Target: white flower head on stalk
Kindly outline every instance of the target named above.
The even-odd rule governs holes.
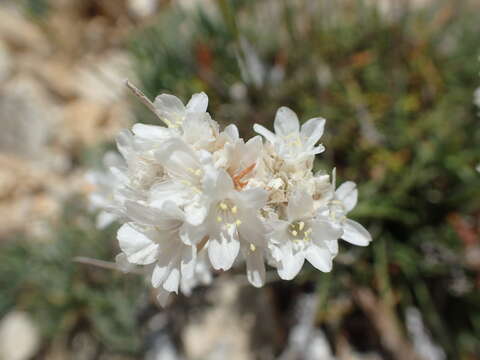
[[[283,106],[277,111],[274,123],[275,133],[259,125],[254,126],[255,131],[266,139],[265,144],[259,135],[246,141],[240,137],[237,127],[233,124],[220,131],[218,125],[207,112],[208,98],[204,93],[197,94],[185,105],[175,96],[162,94],[152,103],[138,89],[128,84],[134,92],[168,127],[135,123],[131,131],[121,131],[116,144],[124,160],[109,165],[112,176],[92,176],[104,191],[91,196],[95,207],[110,211],[123,223],[117,234],[121,252],[117,257],[118,267],[126,272],[143,265],[149,273],[160,303],[164,305],[172,292],[189,295],[197,284],[208,284],[212,279],[211,269],[227,271],[235,265],[245,263],[249,282],[256,287],[263,286],[266,278],[265,260],[275,268],[282,279],[291,280],[298,274],[306,260],[323,273],[331,271],[333,258],[338,254],[338,239],[342,238],[355,245],[365,246],[372,240],[368,231],[358,223],[346,217],[357,203],[357,190],[354,183],[346,182],[335,190],[335,180],[325,173],[313,174],[312,169],[315,155],[324,151],[323,145],[317,144],[323,133],[325,120],[321,118],[310,119],[300,127],[299,120],[293,111]]]
[[[300,128],[298,117],[292,110],[287,107],[282,107],[277,110],[274,122],[275,133],[258,124],[254,124],[254,130],[261,135],[274,146],[276,151],[280,157],[290,161],[302,160],[320,153],[326,150],[322,144],[315,146],[323,134],[325,122],[324,118],[313,118],[304,123]]]
[[[299,273],[305,261],[309,261],[314,267],[323,272],[327,272],[331,271],[332,265],[332,261],[338,250],[337,245],[338,238],[342,235],[342,228],[326,217],[319,215],[315,215],[312,196],[301,190],[293,193],[289,199],[284,220],[272,220],[270,223],[271,230],[269,236],[273,249],[272,257],[278,262],[277,270],[281,278],[285,280],[291,280]]]

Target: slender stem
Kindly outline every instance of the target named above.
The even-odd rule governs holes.
[[[105,269],[120,271],[121,271],[118,266],[118,265],[112,262],[105,261],[97,259],[85,257],[74,257],[73,260],[75,262],[87,265],[89,265]],[[133,269],[130,273],[140,274],[144,274],[142,271]]]
[[[126,85],[139,100],[150,110],[158,117],[158,119],[165,123],[161,116],[158,112],[154,104],[148,98],[143,92],[136,87],[127,79],[125,82]]]

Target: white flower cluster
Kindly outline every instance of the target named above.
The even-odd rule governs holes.
[[[325,119],[311,118],[300,127],[296,114],[284,106],[277,111],[274,123],[275,134],[257,123],[253,129],[260,135],[246,141],[240,137],[236,125],[229,125],[222,131],[207,111],[208,99],[204,93],[194,94],[186,106],[175,96],[164,94],[158,96],[151,107],[167,127],[135,123],[131,131],[122,131],[116,143],[124,160],[115,159],[109,154],[109,177],[93,176],[93,180],[100,184],[101,191],[92,196],[95,205],[109,211],[114,217],[102,214],[102,225],[115,218],[124,222],[117,235],[122,254],[117,258],[127,270],[131,264],[150,266],[152,285],[157,288],[159,301],[164,304],[169,294],[180,290],[187,294],[198,282],[207,283],[211,280],[210,269],[229,271],[236,261],[245,260],[248,280],[253,285],[260,288],[265,282],[265,263],[276,268],[280,277],[286,280],[292,279],[298,274],[306,260],[322,272],[330,272],[332,261],[338,252],[338,239],[343,239],[354,245],[367,246],[371,240],[370,234],[358,223],[346,217],[357,203],[357,190],[354,182],[345,182],[335,190],[335,179],[324,173],[312,174],[315,155],[324,151],[323,145],[317,144],[324,131]]]

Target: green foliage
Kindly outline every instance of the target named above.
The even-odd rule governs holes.
[[[480,24],[474,13],[460,1],[454,9],[448,2],[438,2],[426,9],[398,14],[397,19],[389,19],[361,2],[282,2],[246,1],[234,2],[220,1],[215,15],[204,9],[193,15],[175,9],[161,14],[156,24],[140,31],[131,43],[141,84],[151,97],[163,91],[178,94],[185,100],[194,92],[205,91],[210,99],[209,109],[221,123],[235,122],[246,137],[250,136],[253,122],[270,125],[277,107],[289,105],[305,119],[318,115],[328,118],[324,141],[327,149],[318,162],[318,169],[335,165],[340,179],[352,179],[360,185],[360,203],[353,215],[368,224],[375,240],[370,248],[349,250],[345,245],[342,251],[358,260],[344,267],[341,255],[332,280],[331,296],[361,286],[373,287],[381,297],[399,297],[397,311],[411,305],[420,307],[434,336],[453,359],[480,351],[480,297],[476,271],[464,261],[469,246],[458,229],[459,219],[479,222],[480,200],[479,174],[474,169],[480,157],[480,130],[472,102],[473,91],[479,84],[478,65]],[[153,118],[139,110],[140,121],[153,122]],[[455,286],[462,278],[469,285],[462,289]],[[304,276],[310,279],[316,275],[307,271]]]
[[[28,14],[35,18],[40,18],[46,15],[50,9],[49,0],[21,0],[24,4],[25,9]]]
[[[0,252],[0,286],[2,293],[0,300],[0,318],[13,306],[31,312],[47,341],[56,338],[72,338],[77,332],[86,331],[92,332],[99,344],[110,351],[132,353],[139,351],[141,342],[136,316],[137,309],[136,302],[145,287],[135,274],[129,276],[109,270],[74,262],[74,257],[83,256],[110,261],[114,258],[115,252],[112,246],[115,234],[113,227],[101,232],[96,230],[93,219],[87,217],[79,199],[75,199],[67,205],[64,216],[61,220],[55,238],[43,241],[31,242],[15,241],[3,246]]]

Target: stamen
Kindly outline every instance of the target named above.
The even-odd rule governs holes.
[[[256,246],[254,244],[250,244],[250,249],[252,252],[256,251]]]
[[[231,212],[234,214],[238,213],[237,212],[237,206],[233,206],[231,209]]]
[[[240,172],[236,175],[232,176],[233,181],[236,189],[239,190],[243,189],[247,184],[247,182],[241,182],[242,178],[249,174],[251,172],[252,172],[256,165],[254,162],[253,164],[248,167]]]

